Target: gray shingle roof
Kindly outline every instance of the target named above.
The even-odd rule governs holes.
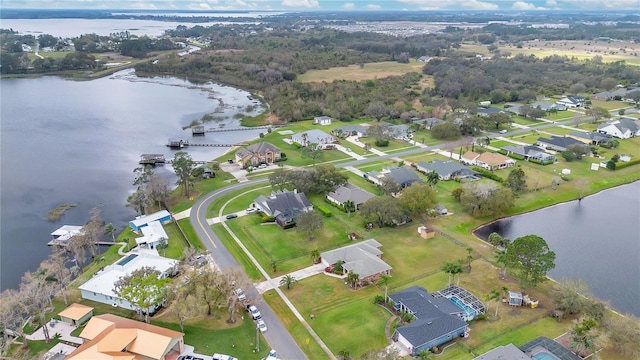
[[[258,207],[268,215],[273,216],[284,215],[288,217],[294,217],[301,214],[307,210],[304,210],[312,206],[304,193],[298,193],[285,190],[285,191],[273,193],[271,197],[266,197],[262,195],[255,199],[254,201]]]
[[[509,344],[504,346],[500,346],[481,355],[472,360],[532,360],[524,352],[512,344]]]
[[[570,135],[579,138],[580,138],[592,141],[600,142],[604,142],[608,141],[611,137],[606,135],[595,132],[573,132],[568,135]]]
[[[252,144],[238,150],[237,153],[240,157],[244,158],[246,156],[255,154],[259,154],[263,155],[268,151],[276,152],[280,150],[274,145],[270,143],[266,142],[261,142]]]
[[[391,270],[391,267],[378,257],[383,252],[378,248],[382,245],[374,239],[370,239],[365,241],[321,253],[321,257],[327,264],[334,264],[339,261],[344,261],[343,268],[348,271],[352,271],[360,276],[361,279],[386,271]]]
[[[431,296],[424,288],[414,286],[388,296],[397,304],[401,303],[413,313],[417,320],[416,320],[395,330],[412,344],[414,348],[418,347],[431,341],[437,339],[458,329],[466,327],[467,323],[457,316],[448,313],[449,304],[453,306],[459,311],[461,310],[446,299],[437,299]],[[446,306],[444,301],[450,303]]]
[[[470,175],[474,175],[478,173],[469,168],[457,162],[451,160],[447,161],[443,161],[436,159],[429,163],[423,161],[417,164],[418,168],[427,172],[435,171],[441,178],[445,178],[451,176]]]
[[[563,137],[551,136],[549,139],[541,137],[537,139],[537,142],[540,143],[548,144],[557,147],[566,148],[571,145],[577,144],[581,145],[585,145],[583,143],[579,141],[569,137]]]
[[[384,176],[392,179],[404,188],[405,187],[417,182],[418,183],[424,184],[424,181],[420,179],[420,177],[412,170],[408,168],[402,167],[394,168],[390,169],[388,173],[384,174]]]
[[[375,195],[362,189],[355,185],[347,183],[337,188],[334,192],[331,192],[327,195],[330,197],[341,203],[343,203],[348,200],[353,201],[356,206],[365,202],[371,198],[375,197]]]

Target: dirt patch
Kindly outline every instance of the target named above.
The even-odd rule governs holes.
[[[575,353],[571,347],[571,345],[573,342],[572,338],[570,333],[566,333],[555,339],[555,341],[562,345],[566,349]],[[582,350],[584,351],[580,351],[578,355],[583,359],[592,354],[592,352],[586,351]]]

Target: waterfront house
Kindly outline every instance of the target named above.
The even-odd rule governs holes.
[[[298,193],[296,190],[292,191],[285,190],[273,192],[269,197],[261,195],[254,200],[254,204],[257,209],[270,217],[274,217],[276,222],[283,228],[294,226],[297,217],[306,212],[313,210],[313,206],[309,201],[304,193]]]
[[[142,253],[129,253],[113,264],[110,265],[97,272],[94,276],[83,284],[79,286],[82,298],[131,310],[137,310],[137,307],[125,300],[118,298],[114,291],[114,285],[121,277],[130,275],[134,271],[144,267],[150,267],[154,268],[160,272],[162,278],[171,276],[179,262],[176,260],[140,252]],[[154,308],[146,309],[150,314],[155,312],[161,305],[157,303]]]
[[[442,345],[466,334],[468,326],[466,322],[459,316],[462,310],[445,297],[435,297],[428,293],[425,288],[414,286],[389,295],[390,303],[397,312],[406,312],[415,319],[411,322],[397,328],[393,334],[392,339],[397,342],[408,351],[410,355],[416,356],[423,350],[428,350]]]
[[[279,148],[272,144],[267,142],[259,142],[239,149],[236,153],[235,158],[236,158],[236,162],[244,167],[254,166],[261,164],[269,164],[281,159],[281,152]]]
[[[103,314],[92,317],[79,336],[84,339],[84,343],[67,356],[65,360],[126,360],[140,359],[153,360],[172,360],[177,358],[185,349],[183,333],[110,314]]]
[[[326,198],[330,201],[343,207],[346,201],[352,201],[357,209],[364,203],[371,198],[375,197],[375,195],[369,192],[364,190],[357,186],[349,183],[347,183],[337,188],[334,191],[327,194]]]
[[[370,239],[364,241],[321,253],[322,262],[326,267],[333,268],[338,261],[342,261],[343,275],[353,272],[359,276],[359,285],[369,283],[373,283],[378,280],[381,274],[389,275],[392,268],[385,262],[381,258],[383,252],[379,249],[383,245],[374,239]]]
[[[66,245],[71,238],[75,236],[84,234],[81,226],[68,225],[64,225],[51,233],[52,239],[49,243],[49,245]]]
[[[171,219],[171,214],[166,210],[162,210],[155,213],[147,215],[139,216],[129,222],[129,225],[132,230],[138,233],[140,233],[142,227],[148,226],[149,222],[158,221],[162,224],[168,223]]]
[[[151,249],[155,249],[160,243],[164,242],[168,242],[169,238],[160,221],[156,221],[149,222],[147,226],[142,227],[141,230],[143,236],[135,239],[138,246],[147,248]]]

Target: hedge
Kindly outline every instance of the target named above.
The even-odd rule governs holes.
[[[510,157],[517,160],[524,160],[524,156],[518,154],[512,153],[508,156]]]
[[[331,217],[332,215],[332,214],[331,210],[326,207],[322,205],[318,205],[314,207],[326,217]]]
[[[544,162],[540,160],[534,159],[529,159],[529,163],[530,162],[541,165],[547,165],[552,164],[555,162],[552,160],[544,161]]]
[[[636,159],[628,162],[617,162],[616,165],[616,170],[624,168],[630,166],[638,164],[640,164],[640,159]]]
[[[473,170],[479,173],[484,177],[502,183],[504,182],[504,179],[503,179],[494,173],[490,171],[480,167],[475,166],[471,168],[473,169]]]
[[[501,149],[497,151],[499,153],[503,155],[507,155],[507,151]]]

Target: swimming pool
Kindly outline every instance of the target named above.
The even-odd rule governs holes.
[[[477,314],[477,313],[474,309],[467,305],[461,300],[455,296],[450,297],[449,300],[465,312],[465,319],[468,318],[474,318]],[[547,359],[542,359],[545,360]]]
[[[544,352],[540,352],[534,355],[533,354],[533,359],[538,360],[557,360],[557,357],[549,353],[542,351]]]
[[[116,263],[116,265],[124,266],[125,265],[134,259],[139,255],[136,254],[130,254],[125,258]]]

